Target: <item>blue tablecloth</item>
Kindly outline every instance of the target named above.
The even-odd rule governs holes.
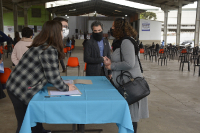
[[[93,84],[89,85],[79,84],[75,84],[83,94],[80,96],[67,96],[44,98],[48,95],[47,90],[47,86],[53,86],[48,83],[44,88],[33,97],[28,106],[24,119],[20,132],[21,133],[31,133],[31,127],[35,126],[36,122],[52,124],[95,124],[112,123],[116,123],[119,128],[119,133],[134,133],[130,114],[129,107],[127,103],[124,99],[118,92],[105,77],[101,76],[86,76],[82,77],[74,76],[64,76],[63,79],[88,79],[92,80]]]

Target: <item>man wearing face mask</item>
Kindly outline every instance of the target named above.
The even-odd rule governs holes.
[[[67,46],[66,45],[67,39],[68,33],[69,35],[68,21],[67,19],[61,17],[57,17],[53,19],[53,20],[61,22],[63,31],[63,47]],[[60,60],[60,63],[62,67],[63,71],[61,72],[65,72],[66,70],[65,65],[63,60]]]
[[[102,23],[98,21],[95,21],[91,24],[92,34],[91,38],[87,41],[85,45],[84,56],[84,62],[88,63],[87,64],[86,72],[86,76],[105,76],[109,78],[111,78],[111,73],[110,69],[109,71],[105,68],[103,63],[106,58],[106,57],[110,58],[110,49],[109,44],[107,39],[103,38],[103,27]]]

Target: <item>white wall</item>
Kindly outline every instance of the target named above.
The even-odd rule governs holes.
[[[181,24],[195,24],[196,16],[196,10],[193,9],[189,10],[184,10],[183,8],[182,13]],[[169,11],[168,14],[168,24],[177,24],[177,10],[172,10],[174,11]],[[151,11],[155,13],[156,13],[157,17],[157,21],[161,21],[164,22],[164,12],[161,10],[157,11]]]
[[[103,25],[103,33],[108,33],[108,32],[112,26],[113,21],[100,21]],[[91,33],[92,33],[91,26],[91,24],[95,21],[93,20],[89,20],[88,23],[88,32]]]
[[[142,40],[160,40],[161,38],[161,22],[157,21],[154,21],[141,19],[139,21],[139,39]],[[142,31],[143,27],[142,29],[142,24],[144,23],[149,23],[150,25],[150,31]]]
[[[194,41],[194,32],[181,32],[180,35],[180,43],[186,41]],[[167,35],[167,43],[172,43],[174,46],[176,43],[176,33],[174,32],[168,32]],[[163,40],[163,32],[162,31],[161,35],[162,33],[161,40]]]
[[[68,19],[69,33],[68,37],[72,38],[70,37],[73,37],[71,36],[75,34],[76,24],[77,19],[76,16],[71,16],[68,18],[64,16],[62,17]]]

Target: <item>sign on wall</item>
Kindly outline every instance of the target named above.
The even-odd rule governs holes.
[[[142,25],[142,31],[150,31],[150,23],[148,22],[143,22]]]
[[[9,33],[15,32],[14,31],[14,26],[6,26],[6,29],[5,30]]]

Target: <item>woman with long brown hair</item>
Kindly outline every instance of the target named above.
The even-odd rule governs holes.
[[[130,72],[133,77],[134,78],[139,77],[143,77],[141,72],[138,58],[139,48],[135,40],[137,33],[133,28],[125,19],[117,18],[113,23],[111,30],[111,35],[115,37],[115,40],[112,45],[113,49],[113,53],[111,57],[111,61],[108,57],[104,62],[105,65],[108,70],[112,70],[112,76],[113,82],[116,87],[116,88],[120,86],[117,82],[117,76],[121,74],[121,71],[126,71]],[[150,117],[149,116],[147,98],[147,96],[139,101],[128,106],[130,110],[134,132],[135,133],[137,132],[137,122],[141,119]],[[124,76],[123,78],[125,82],[129,81],[129,79],[128,78]],[[121,84],[122,82],[119,78],[118,80]]]
[[[32,44],[20,60],[18,64],[12,72],[6,84],[7,91],[10,98],[13,104],[18,125],[16,133],[19,133],[28,104],[32,97],[43,88],[46,84],[48,82],[52,84],[61,91],[70,91],[75,89],[75,86],[71,84],[65,84],[62,79],[59,72],[58,65],[58,61],[64,57],[63,47],[62,40],[62,26],[60,22],[56,21],[47,21],[43,26],[42,30],[34,39]],[[41,123],[37,123],[37,125],[32,128],[32,133],[42,133],[43,128]]]

